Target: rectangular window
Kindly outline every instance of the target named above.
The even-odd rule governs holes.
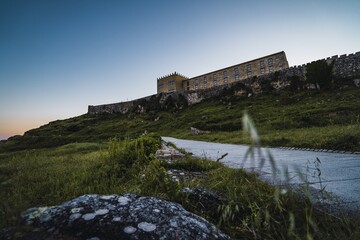
[[[247,71],[250,72],[251,70],[251,64],[247,65]]]
[[[188,92],[190,89],[189,85],[187,88]]]
[[[273,64],[273,60],[274,59],[270,58],[268,60],[268,65],[272,65]]]
[[[224,80],[228,79],[227,78],[227,71],[225,71],[223,72]]]
[[[187,86],[189,86],[189,81],[187,81]]]
[[[273,66],[269,66],[269,72],[273,72]]]
[[[204,83],[207,83],[207,76],[204,76]]]
[[[263,74],[265,73],[265,68],[263,66],[260,70],[262,75]]]
[[[252,74],[250,70],[248,73],[247,71],[247,77],[251,77]]]
[[[216,86],[217,86],[217,80],[215,78],[213,81],[213,85]]]
[[[239,70],[237,66],[236,68],[234,68],[235,75],[238,75],[239,74]]]
[[[169,80],[168,83],[168,85],[174,85],[175,83],[175,81],[173,80]]]
[[[236,74],[235,76],[235,80],[239,80],[239,74]]]
[[[199,80],[197,78],[195,81],[195,85],[197,86],[199,82]]]
[[[260,68],[264,68],[265,67],[264,60],[260,60]]]
[[[160,89],[164,87],[164,84],[159,84],[159,87]]]

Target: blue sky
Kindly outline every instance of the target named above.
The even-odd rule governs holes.
[[[285,51],[290,65],[297,65],[329,56],[360,51],[360,1],[331,1],[279,1],[232,1],[228,0],[218,1],[207,0],[151,1],[50,0],[1,0],[0,5],[0,140],[58,119],[62,119],[85,114],[88,106],[129,100],[156,93],[156,78],[175,71],[190,77],[283,50]]]

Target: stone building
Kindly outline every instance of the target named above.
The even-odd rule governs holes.
[[[284,51],[283,51],[242,63],[214,71],[197,76],[192,78],[188,78],[175,72],[175,73],[162,77],[157,79],[157,93],[165,92],[186,91],[190,91],[203,89],[207,89],[218,86],[230,84],[239,81],[257,76],[263,75],[284,69],[289,67],[287,59]]]
[[[188,78],[176,72],[173,73],[166,76],[161,77],[157,79],[157,91],[158,93],[163,92],[167,93],[168,92],[182,91],[183,89],[183,81],[187,79],[189,79]]]

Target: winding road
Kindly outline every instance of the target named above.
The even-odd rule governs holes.
[[[337,199],[337,203],[341,206],[356,212],[360,212],[360,154],[349,154],[295,150],[289,150],[277,148],[261,148],[261,151],[254,151],[254,157],[245,157],[249,147],[246,145],[224,144],[189,140],[185,140],[168,137],[162,137],[163,141],[175,143],[177,147],[182,148],[196,156],[215,160],[227,153],[227,155],[220,161],[231,168],[243,168],[248,171],[257,171],[263,180],[279,185],[286,183],[303,184],[305,178],[312,188],[319,190],[323,188]],[[273,157],[276,168],[271,164],[269,153]],[[261,168],[261,157],[266,159]]]

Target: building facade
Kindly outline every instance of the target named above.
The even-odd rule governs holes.
[[[188,78],[175,72],[175,73],[162,77],[157,79],[157,93],[165,92],[186,91],[191,91],[210,88],[222,85],[226,85],[256,76],[260,76],[287,68],[289,67],[287,59],[284,51],[276,53],[225,68],[214,71],[191,78]]]

